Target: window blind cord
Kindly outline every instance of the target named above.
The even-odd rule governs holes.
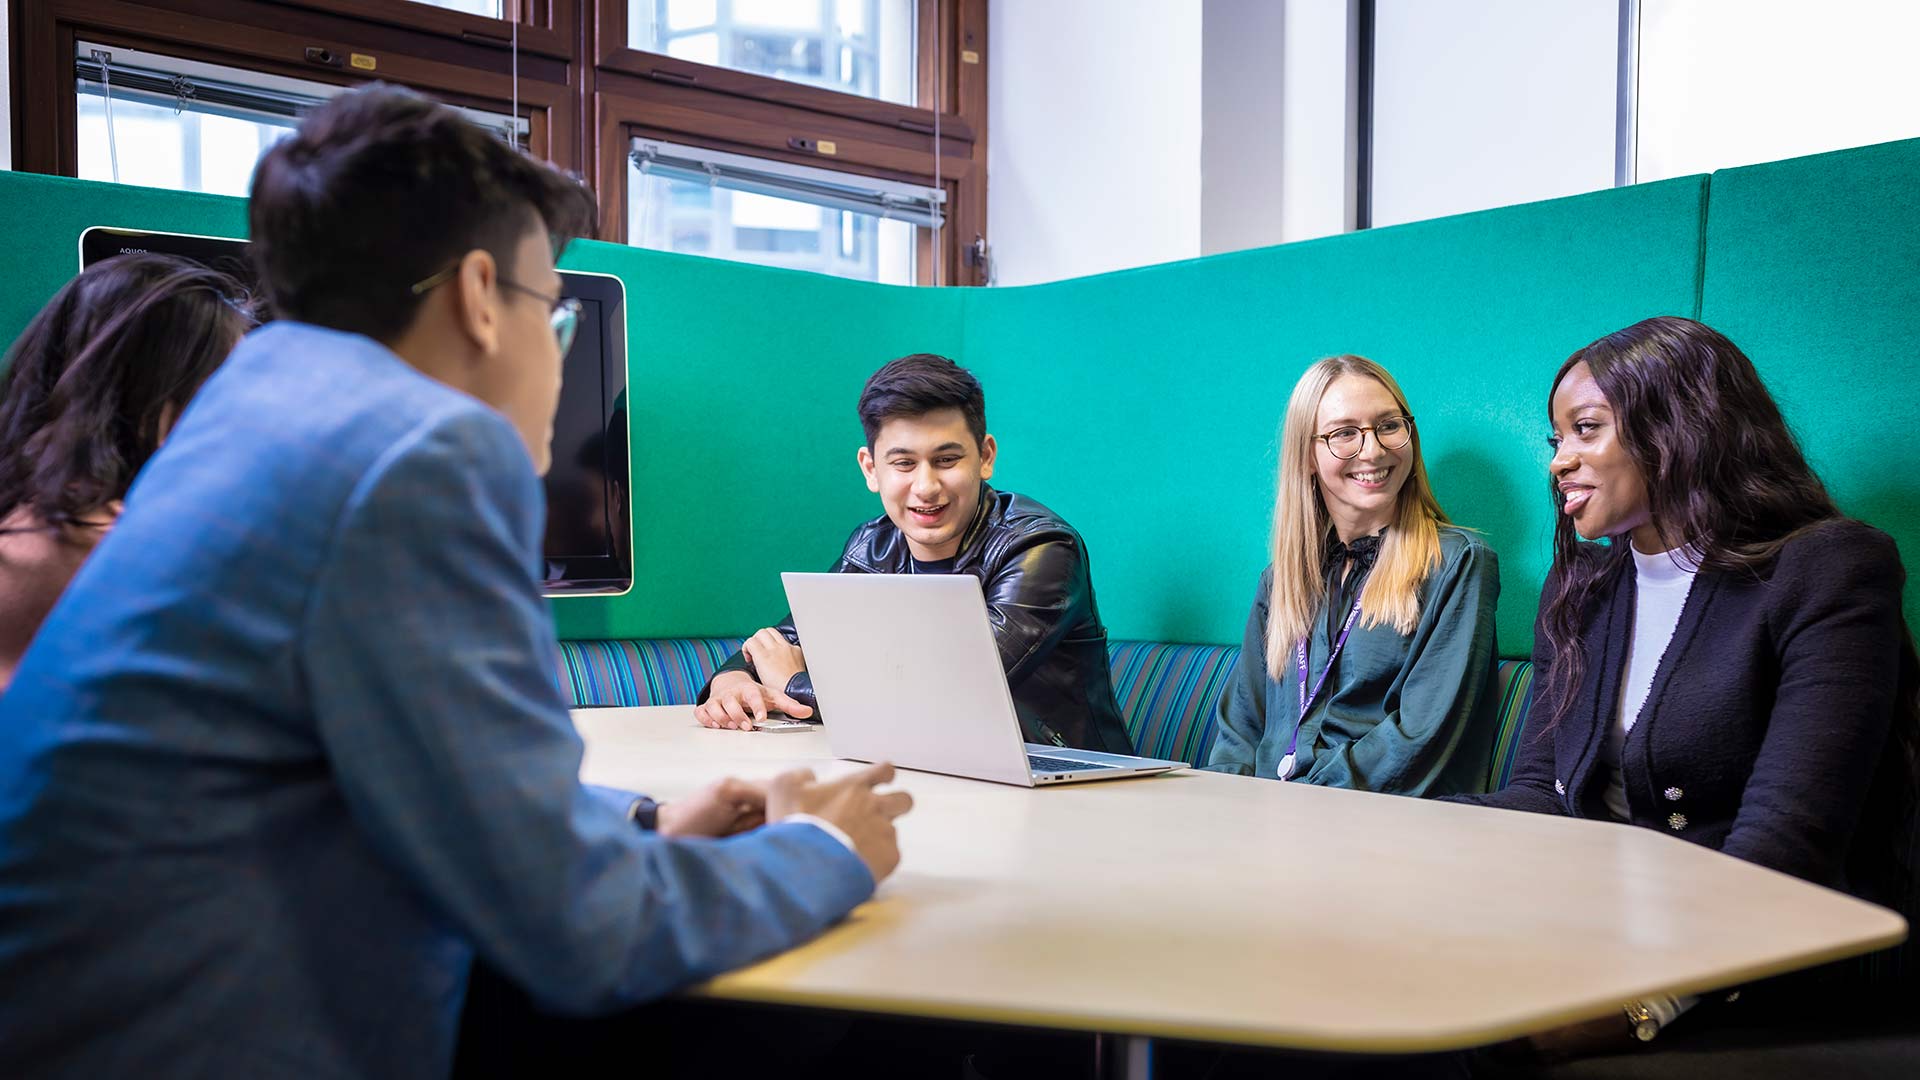
[[[511,71],[512,97],[511,114],[509,120],[508,137],[510,144],[518,149],[519,145],[517,128],[519,120],[518,103],[518,33],[520,22],[520,12],[516,3],[515,17],[511,29]]]
[[[117,161],[117,144],[112,104],[111,81],[111,53],[105,50],[93,49],[90,57],[101,65],[101,83],[103,91],[104,108],[110,156],[111,173],[114,183],[120,180]]]
[[[936,78],[933,125],[933,187],[936,192],[944,191],[941,178],[941,154],[940,131],[944,94],[944,59],[943,39],[944,21],[936,13],[936,45],[935,54]],[[942,258],[944,220],[935,222],[933,229],[933,285],[940,286],[943,276],[943,262]]]

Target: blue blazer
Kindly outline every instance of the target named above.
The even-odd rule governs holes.
[[[446,1075],[474,951],[554,1010],[592,1012],[637,1002],[805,941],[869,896],[875,884],[861,860],[814,825],[783,824],[722,841],[664,841],[625,820],[626,799],[579,783],[582,749],[554,680],[555,637],[536,581],[544,517],[541,491],[520,437],[496,411],[427,377],[365,338],[282,322],[252,333],[200,393],[132,490],[124,514],[48,617],[0,707],[0,1075],[427,1077]]]

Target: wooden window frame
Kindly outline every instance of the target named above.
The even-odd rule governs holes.
[[[916,0],[920,26],[933,27],[936,33],[921,33],[916,58],[917,104],[905,105],[631,48],[626,0],[596,0],[598,10],[596,63],[603,73],[617,73],[674,85],[809,110],[932,135],[935,110],[926,104],[936,96],[936,74],[943,66],[935,52],[936,41],[949,42],[951,23],[962,7],[977,6],[984,26],[985,0]],[[941,134],[972,143],[976,118],[984,128],[984,118],[963,114],[958,107],[942,111]],[[941,101],[958,106],[962,103],[951,71]]]
[[[984,270],[970,257],[973,239],[986,236],[986,36],[987,0],[917,0],[920,25],[935,30],[921,33],[916,68],[921,105],[909,106],[683,60],[629,47],[626,0],[596,0],[596,81],[591,107],[603,239],[625,242],[628,198],[627,149],[635,136],[652,136],[697,146],[946,189],[948,201],[937,275],[932,230],[922,230],[916,280],[923,284],[984,284]],[[939,176],[933,170],[936,112],[929,103],[938,102]],[[831,156],[815,149],[824,141],[835,147]]]
[[[789,126],[785,111],[752,101],[719,101],[686,88],[657,84],[608,83],[604,76],[596,102],[600,165],[595,185],[601,205],[601,239],[625,243],[630,191],[629,150],[634,137],[650,137],[771,160],[932,187],[931,150],[900,145],[898,131],[880,127],[862,130],[856,121],[808,115],[799,130]],[[971,226],[963,215],[963,199],[977,182],[971,157],[942,133],[947,149],[938,183],[947,194],[945,234],[950,237]],[[938,284],[973,284],[964,252],[949,240],[940,251]],[[916,284],[936,283],[933,230],[920,229],[916,255]],[[835,142],[838,152],[831,157],[790,148],[788,138]],[[725,130],[735,138],[714,138],[715,130]],[[702,106],[716,106],[727,111],[716,113]]]
[[[275,0],[285,6],[305,8],[376,23],[414,29],[440,35],[502,46],[512,44],[514,23],[520,23],[518,38],[522,54],[531,53],[571,61],[576,47],[578,0],[501,0],[505,14],[498,19],[437,7],[419,0]]]
[[[493,19],[401,0],[2,0],[10,5],[15,168],[72,176],[77,170],[76,97],[72,72],[74,42],[83,40],[251,71],[346,86],[379,79],[421,89],[456,104],[505,114],[513,101],[513,24],[518,23],[519,113],[528,123],[531,152],[596,182],[604,240],[624,241],[627,216],[627,153],[634,135],[652,135],[692,145],[944,188],[949,196],[937,274],[930,230],[923,230],[917,280],[926,285],[985,283],[970,248],[987,233],[987,0],[917,0],[920,35],[916,82],[922,105],[900,105],[767,77],[683,61],[627,47],[627,0],[504,0],[509,18]],[[367,73],[346,62],[356,54],[375,58],[377,69]],[[935,124],[941,160],[934,176]],[[817,152],[822,140],[834,145],[832,155]]]

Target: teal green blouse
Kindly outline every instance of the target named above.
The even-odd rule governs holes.
[[[1484,792],[1497,724],[1495,613],[1499,584],[1496,553],[1477,534],[1451,526],[1440,527],[1442,562],[1421,588],[1420,618],[1411,636],[1384,625],[1368,628],[1357,622],[1300,728],[1292,781],[1415,796]],[[1272,566],[1260,578],[1237,666],[1219,706],[1218,728],[1206,768],[1213,771],[1275,778],[1299,717],[1296,667],[1269,673],[1266,663],[1266,637]],[[1328,619],[1323,611],[1308,635],[1308,689],[1325,668],[1342,619]]]

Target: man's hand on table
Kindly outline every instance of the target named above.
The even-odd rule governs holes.
[[[751,731],[755,722],[765,718],[769,712],[778,711],[796,719],[805,719],[812,715],[812,709],[786,695],[783,691],[763,685],[745,671],[729,671],[716,676],[709,686],[708,700],[695,708],[695,718],[703,727]]]
[[[741,651],[755,669],[762,685],[784,692],[794,675],[805,670],[805,660],[802,650],[790,642],[775,628],[762,628],[744,642]]]
[[[755,828],[766,822],[767,792],[763,785],[733,778],[726,778],[715,782],[690,797],[660,804],[657,812],[656,827],[660,835],[670,837],[725,837]]]
[[[894,820],[912,808],[912,797],[904,791],[879,792],[874,789],[894,780],[894,768],[882,762],[862,769],[834,781],[819,782],[811,770],[801,769],[779,774],[767,786],[765,818],[772,823],[798,813],[822,819],[840,829],[851,840],[856,854],[865,862],[877,884],[893,872],[900,860]]]

